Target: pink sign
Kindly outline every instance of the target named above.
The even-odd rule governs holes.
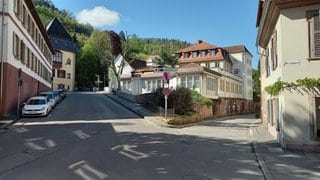
[[[163,94],[167,96],[170,95],[171,91],[169,88],[164,88],[162,92],[163,92]]]

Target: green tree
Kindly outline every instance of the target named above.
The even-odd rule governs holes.
[[[174,68],[175,67],[179,64],[178,61],[178,57],[175,55],[173,55],[165,51],[162,51],[160,55],[160,58],[156,59],[156,63],[161,66],[165,66],[168,65]]]
[[[255,101],[259,101],[260,99],[261,89],[260,74],[260,60],[258,63],[258,70],[253,69],[252,80],[253,78],[253,100]]]
[[[98,73],[98,68],[99,58],[93,49],[90,49],[90,47],[84,47],[82,50],[82,52],[76,64],[76,79],[78,87],[93,87],[94,85],[94,81],[96,81],[96,77],[95,75],[97,71]]]

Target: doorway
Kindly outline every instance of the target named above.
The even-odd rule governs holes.
[[[315,108],[316,108],[315,112],[316,114],[315,113],[316,119],[316,128],[317,140],[320,140],[320,97],[316,97],[315,100]]]

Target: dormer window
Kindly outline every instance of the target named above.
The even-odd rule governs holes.
[[[198,52],[194,51],[196,52],[192,52],[192,58],[196,58],[198,56]]]
[[[189,58],[190,54],[187,52],[186,51],[183,55],[184,58]]]
[[[210,51],[210,56],[215,56],[216,55],[216,51],[217,50],[213,49],[211,50]]]
[[[207,51],[201,51],[201,57],[205,57],[207,55]]]

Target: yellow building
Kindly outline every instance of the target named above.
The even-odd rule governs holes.
[[[75,87],[75,78],[76,56],[77,48],[76,44],[56,17],[55,17],[47,27],[47,32],[49,36],[51,42],[55,50],[55,54],[53,60],[53,70],[52,74],[53,80],[53,89],[64,89],[68,90],[73,91]]]

